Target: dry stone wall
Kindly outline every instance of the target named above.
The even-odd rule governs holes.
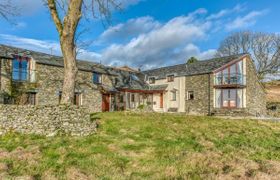
[[[51,136],[59,135],[82,136],[92,135],[96,131],[97,123],[91,120],[89,111],[85,108],[74,106],[70,106],[62,105],[58,106],[54,105],[36,106],[27,106],[5,105],[0,105],[0,136],[9,132],[16,132],[26,134],[33,134]]]

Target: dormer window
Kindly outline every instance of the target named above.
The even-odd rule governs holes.
[[[93,75],[93,83],[97,84],[101,84],[102,82],[102,75],[99,73],[94,72]]]
[[[174,80],[174,75],[167,75],[167,82],[173,82]]]
[[[149,84],[155,84],[155,77],[150,77],[149,80]]]

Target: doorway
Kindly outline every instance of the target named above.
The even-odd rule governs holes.
[[[103,94],[102,97],[102,112],[108,112],[110,109],[110,95],[108,94]]]

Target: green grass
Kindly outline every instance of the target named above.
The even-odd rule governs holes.
[[[181,115],[148,113],[144,114],[116,112],[93,115],[101,122],[97,134],[87,137],[68,137],[60,136],[48,138],[39,136],[31,135],[10,134],[0,137],[0,163],[5,164],[9,170],[2,171],[6,176],[13,177],[27,175],[39,180],[48,177],[62,179],[76,178],[81,179],[85,178],[92,179],[185,179],[246,178],[278,178],[280,173],[280,123],[250,120],[228,120],[211,117],[187,116]],[[0,169],[0,178],[1,180],[1,167]]]

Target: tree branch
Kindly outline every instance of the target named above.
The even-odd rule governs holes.
[[[60,36],[62,36],[63,28],[63,26],[59,17],[58,12],[56,5],[56,1],[54,0],[48,0],[48,3],[47,3],[52,17],[54,22],[56,26],[56,28]]]

